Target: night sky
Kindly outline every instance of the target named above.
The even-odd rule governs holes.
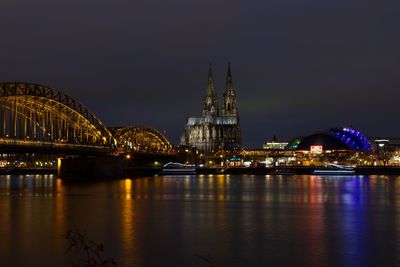
[[[0,4],[1,24],[0,59],[1,63],[0,80],[33,82],[57,88],[84,103],[109,126],[133,125],[148,125],[167,132],[167,137],[174,143],[178,143],[187,116],[200,115],[207,82],[208,61],[212,61],[216,86],[220,102],[225,83],[227,62],[231,60],[234,86],[238,99],[244,145],[248,147],[259,147],[275,133],[280,139],[290,139],[298,135],[305,135],[334,126],[353,126],[369,136],[400,136],[398,110],[400,95],[400,1],[396,0],[312,0],[264,0],[260,1],[226,0],[141,0],[2,0]]]

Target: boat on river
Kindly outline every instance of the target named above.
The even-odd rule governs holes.
[[[196,165],[178,163],[174,162],[170,162],[166,164],[165,164],[162,169],[160,173],[161,174],[169,174],[174,175],[181,174],[185,175],[190,174],[196,174]]]
[[[353,175],[355,174],[355,170],[353,167],[345,166],[337,164],[328,164],[328,166],[327,167],[315,169],[313,172],[313,174],[320,175]]]

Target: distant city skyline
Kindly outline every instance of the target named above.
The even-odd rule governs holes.
[[[290,0],[280,1],[218,1],[184,2],[177,0],[167,1],[121,1],[117,3],[108,1],[33,1],[3,1],[0,6],[4,23],[0,25],[4,37],[0,45],[0,59],[3,65],[0,81],[17,81],[34,82],[59,89],[88,106],[107,125],[148,125],[166,133],[171,142],[177,144],[183,131],[186,117],[201,112],[202,107],[198,100],[203,98],[207,85],[207,71],[209,60],[213,64],[216,92],[221,95],[225,85],[226,65],[229,60],[232,64],[233,79],[241,121],[243,145],[247,147],[260,147],[275,134],[281,140],[288,140],[299,135],[307,135],[319,130],[351,124],[367,136],[400,136],[396,109],[400,91],[400,37],[398,33],[400,18],[397,14],[400,5],[398,1],[385,0],[349,1],[326,1],[322,2]]]

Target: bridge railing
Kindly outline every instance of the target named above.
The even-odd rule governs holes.
[[[80,143],[74,144],[67,143],[53,142],[47,141],[31,140],[27,139],[23,140],[15,139],[8,139],[0,138],[0,145],[5,145],[26,146],[36,146],[41,147],[45,146],[49,147],[66,148],[76,149],[81,148],[101,149],[105,149],[110,148],[111,150],[111,147],[105,146],[99,146],[88,144],[78,144]]]

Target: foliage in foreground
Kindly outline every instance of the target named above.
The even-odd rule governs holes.
[[[105,259],[103,258],[104,248],[103,244],[98,244],[91,240],[87,239],[86,231],[82,231],[78,229],[69,230],[64,236],[64,237],[69,243],[68,251],[71,255],[72,267],[109,267],[117,265],[113,258]]]

